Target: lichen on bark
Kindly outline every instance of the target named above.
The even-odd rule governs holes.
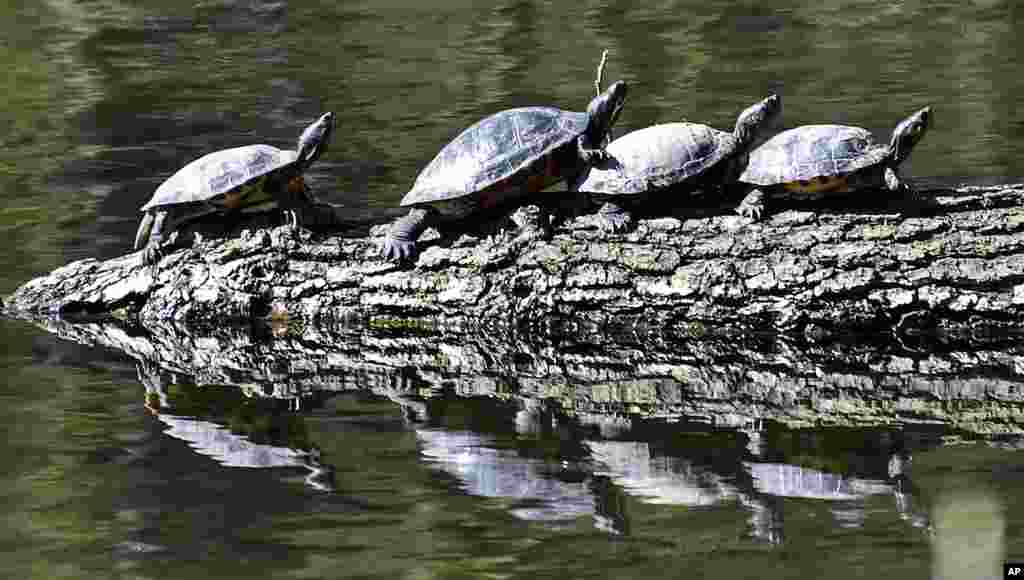
[[[392,264],[379,258],[379,237],[311,232],[286,226],[243,231],[239,236],[198,238],[191,246],[171,253],[153,267],[143,266],[136,255],[75,262],[29,282],[4,300],[9,312],[120,316],[148,320],[212,321],[272,316],[311,321],[358,318],[368,320],[440,320],[452,325],[548,326],[554,324],[601,324],[626,318],[640,325],[754,329],[827,333],[885,329],[901,331],[956,327],[969,332],[992,327],[1021,328],[1024,320],[1024,184],[923,191],[930,203],[915,211],[837,207],[785,209],[758,223],[725,212],[688,218],[685,213],[639,220],[636,229],[624,234],[605,234],[589,216],[576,217],[558,226],[550,239],[514,237],[511,231],[443,238],[425,244],[415,264]]]

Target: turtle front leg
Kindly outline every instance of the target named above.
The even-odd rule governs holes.
[[[913,189],[905,182],[900,179],[895,169],[891,167],[887,167],[884,172],[884,179],[886,187],[893,192],[914,195],[915,193]]]
[[[610,155],[600,146],[596,147],[592,144],[585,134],[579,136],[576,141],[577,145],[577,150],[579,158],[587,165],[595,165],[601,163],[610,159]]]
[[[295,235],[301,226],[307,222],[307,207],[313,203],[311,193],[299,174],[276,188],[274,196],[283,215],[284,223]]]
[[[340,230],[354,225],[354,221],[344,208],[332,204],[319,201],[315,198],[300,176],[290,180],[288,186],[279,197],[279,204],[284,215],[286,224],[295,231],[301,226],[314,230]]]
[[[884,177],[885,187],[892,192],[903,195],[903,202],[907,210],[918,214],[926,212],[939,206],[933,196],[926,196],[899,178],[898,174],[894,168],[889,167],[884,170]]]
[[[411,260],[415,259],[417,253],[416,241],[425,229],[437,221],[437,213],[431,210],[420,208],[414,208],[405,216],[392,223],[385,238],[381,253],[386,259],[394,261]]]
[[[765,211],[765,204],[766,194],[759,188],[755,188],[749,192],[741,202],[735,209],[737,214],[755,221],[759,221],[762,217]]]

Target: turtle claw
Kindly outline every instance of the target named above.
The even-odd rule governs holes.
[[[755,205],[742,204],[740,207],[736,208],[736,212],[742,217],[747,218],[753,221],[761,221],[763,214],[763,209],[761,206]]]
[[[620,233],[629,230],[632,225],[633,221],[632,217],[626,212],[621,214],[603,214],[599,223],[601,229],[608,233]]]
[[[163,252],[159,244],[151,243],[141,251],[141,259],[142,265],[147,266],[155,265],[162,257]]]
[[[585,149],[581,151],[581,157],[584,163],[588,165],[599,165],[608,161],[611,159],[610,153],[603,149]]]
[[[512,242],[513,245],[526,244],[536,241],[545,241],[550,240],[552,236],[550,232],[537,226],[529,226],[529,227],[519,230]]]
[[[736,213],[743,217],[756,221],[760,221],[764,213],[764,193],[759,190],[754,190],[749,193],[735,209]]]
[[[899,178],[894,170],[890,167],[884,171],[884,179],[887,187],[890,191],[906,193],[906,189],[910,189]]]
[[[293,209],[286,209],[282,211],[284,219],[284,224],[293,234],[297,233],[300,228],[300,220],[297,212]]]
[[[631,214],[624,209],[616,205],[609,203],[605,203],[598,212],[599,220],[598,224],[601,230],[607,233],[620,233],[631,229],[634,220]]]
[[[382,257],[389,261],[397,262],[408,261],[413,261],[417,255],[416,244],[414,241],[405,240],[388,237],[385,240],[380,253]]]
[[[600,164],[607,161],[611,158],[610,154],[602,147],[592,147],[585,137],[582,136],[577,139],[577,153],[580,160],[586,165],[590,166]]]

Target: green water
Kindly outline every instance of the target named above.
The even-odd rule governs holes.
[[[170,389],[168,410],[152,415],[133,360],[123,353],[64,342],[22,323],[1,321],[3,393],[0,492],[5,523],[0,528],[0,575],[13,578],[702,578],[857,578],[893,574],[907,578],[982,577],[992,562],[1024,558],[1023,456],[1013,449],[951,444],[938,433],[877,429],[776,432],[754,453],[741,435],[690,431],[602,438],[585,429],[524,434],[507,415],[488,421],[489,404],[463,409],[456,401],[428,420],[410,423],[392,401],[354,394],[319,399],[296,413],[286,403],[185,386]],[[326,109],[338,114],[334,143],[308,176],[320,198],[358,210],[381,211],[398,203],[423,165],[460,130],[487,114],[515,106],[548,105],[582,111],[594,93],[594,71],[603,49],[610,49],[607,79],[626,79],[632,86],[617,132],[684,118],[730,129],[739,111],[773,91],[784,95],[786,126],[834,121],[864,126],[884,139],[900,119],[926,104],[934,106],[934,124],[903,170],[917,185],[1020,180],[1024,146],[1022,8],[1014,2],[581,2],[191,2],[46,0],[8,2],[0,6],[0,93],[0,232],[8,246],[0,255],[0,293],[72,259],[119,256],[130,248],[142,203],[177,167],[210,150],[256,142],[290,147],[305,125]],[[231,467],[194,433],[215,433],[219,424],[229,444],[259,443],[278,450],[320,448],[333,473],[329,487],[308,480],[307,466]],[[846,495],[755,481],[756,464],[771,465],[770,477],[823,480]],[[890,476],[886,465],[901,453],[914,456],[909,475]]]

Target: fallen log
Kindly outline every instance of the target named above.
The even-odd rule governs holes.
[[[551,328],[571,325],[681,326],[696,334],[724,329],[821,332],[951,329],[974,333],[991,328],[1024,329],[1024,184],[922,191],[929,204],[922,209],[837,208],[787,209],[756,223],[724,211],[706,210],[701,218],[685,213],[639,220],[636,230],[625,234],[604,234],[590,216],[578,216],[557,227],[551,239],[515,237],[510,232],[443,238],[426,243],[415,264],[392,264],[378,258],[380,227],[369,238],[317,233],[285,226],[241,231],[240,235],[214,238],[197,236],[191,246],[169,254],[153,267],[143,266],[137,253],[103,261],[90,259],[74,262],[21,286],[3,302],[8,312],[122,317],[143,322],[168,319],[197,322],[274,317],[306,322],[358,319],[380,324]]]

